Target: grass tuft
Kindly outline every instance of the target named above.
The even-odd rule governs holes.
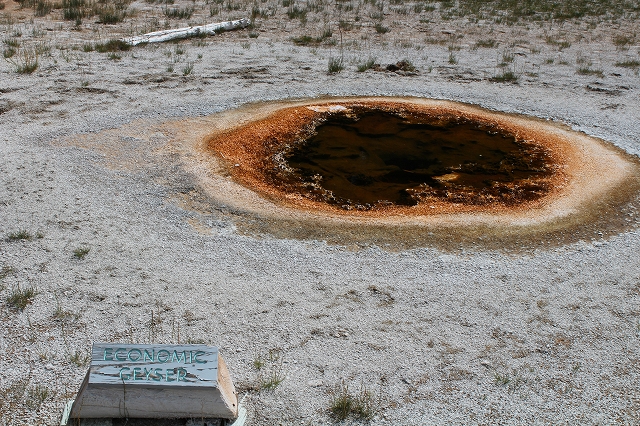
[[[360,72],[364,72],[374,67],[375,65],[375,58],[369,58],[366,62],[362,63],[357,66],[357,71]]]
[[[376,33],[381,34],[385,34],[385,33],[389,32],[389,28],[382,25],[383,24],[377,23],[375,26]]]
[[[600,78],[604,78],[604,74],[602,70],[594,69],[593,69],[588,66],[584,66],[579,68],[578,67],[577,74],[584,75],[592,75],[596,76]]]
[[[626,60],[624,61],[617,62],[614,64],[618,67],[631,68],[636,68],[640,67],[640,61],[636,60]]]
[[[23,311],[32,301],[37,294],[36,290],[32,287],[22,289],[19,287],[15,287],[7,299],[7,304],[11,307],[19,311]]]
[[[333,58],[333,57],[329,59],[328,64],[328,73],[331,74],[337,73],[341,72],[344,68],[343,60],[339,58]]]
[[[7,239],[7,241],[31,240],[33,238],[32,236],[28,231],[24,230],[19,230],[8,234]]]
[[[342,381],[340,385],[332,392],[330,404],[330,410],[333,417],[341,421],[346,420],[350,415],[359,420],[371,420],[374,416],[376,412],[376,402],[373,392],[369,390],[363,385],[358,393],[354,395],[349,390],[347,385]]]
[[[126,51],[130,50],[131,46],[122,40],[112,39],[105,43],[99,43],[95,45],[95,50],[101,53],[114,52],[122,51]]]
[[[80,248],[76,248],[73,252],[73,256],[77,259],[81,260],[85,258],[85,256],[89,253],[90,249],[91,248],[85,247],[78,247]]]
[[[511,71],[506,71],[491,78],[490,77],[490,81],[494,82],[505,83],[515,83],[518,81],[519,77],[518,75]]]

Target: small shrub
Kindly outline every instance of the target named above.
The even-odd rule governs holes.
[[[105,43],[99,43],[95,45],[95,50],[101,53],[114,52],[122,51],[126,51],[130,50],[131,46],[122,40],[112,39]]]
[[[4,10],[6,6],[5,3],[0,1],[0,10]]]
[[[187,7],[185,8],[170,8],[172,9],[166,8],[164,10],[164,15],[169,18],[184,19],[190,19],[194,11],[194,7]]]
[[[88,363],[90,359],[89,355],[83,353],[83,352],[77,350],[72,354],[68,354],[67,359],[68,357],[68,361],[74,364],[79,367],[83,367],[88,364]]]
[[[346,420],[350,415],[360,420],[371,420],[374,416],[376,412],[376,403],[374,394],[362,384],[360,391],[355,395],[349,392],[348,386],[343,381],[332,393],[330,404],[330,410],[332,415],[338,420]]]
[[[337,389],[332,395],[330,405],[330,410],[332,415],[338,420],[344,420],[348,418],[351,412],[353,404],[353,398],[349,392],[347,386],[343,381]]]
[[[281,349],[270,349],[267,354],[261,354],[257,355],[253,362],[254,369],[258,370],[257,389],[262,390],[272,390],[279,386],[284,380],[286,376],[283,370],[282,357]]]
[[[32,301],[32,300],[37,294],[36,290],[32,287],[27,288],[23,289],[16,287],[12,292],[7,299],[7,304],[11,307],[19,311],[23,311]]]
[[[30,240],[32,239],[32,236],[28,231],[24,230],[19,230],[8,234],[7,239],[9,241]]]
[[[85,43],[84,45],[83,43],[82,50],[85,52],[90,52],[95,50],[95,48],[93,44],[89,43]]]
[[[341,72],[344,68],[343,60],[339,58],[333,58],[333,57],[329,59],[328,64],[328,73],[332,74],[336,73]]]
[[[511,378],[509,374],[505,374],[495,373],[494,378],[494,383],[499,386],[503,386],[507,385],[511,382]]]
[[[299,19],[302,21],[306,21],[307,14],[307,10],[305,9],[300,8],[296,5],[293,5],[288,8],[287,12],[287,16],[291,19]]]
[[[376,31],[376,33],[380,34],[384,34],[388,32],[389,32],[389,28],[382,25],[383,24],[377,23],[376,23],[374,27]]]
[[[454,53],[452,52],[450,52],[448,60],[449,65],[450,64],[457,64],[458,62],[458,61]]]
[[[85,16],[85,9],[84,11],[85,1],[83,0],[62,0],[63,19],[71,21],[76,21],[77,26]]]
[[[375,59],[373,58],[369,58],[367,61],[357,66],[357,71],[360,72],[364,72],[374,67],[375,63]]]
[[[52,8],[52,4],[49,2],[45,0],[38,0],[35,6],[35,16],[41,17],[45,16],[49,14]]]
[[[39,384],[34,387],[27,389],[25,401],[26,406],[31,409],[35,411],[39,410],[43,402],[48,398],[49,394],[49,390],[44,386]]]
[[[192,73],[194,66],[193,62],[189,62],[182,70],[183,75],[186,76],[190,75]]]
[[[85,247],[79,247],[81,248],[76,248],[73,252],[73,256],[77,259],[81,260],[85,258],[85,256],[89,253],[90,249],[91,248]]]
[[[99,10],[98,15],[100,23],[105,24],[115,24],[121,22],[125,19],[126,15],[126,11],[122,10],[118,10],[112,7],[107,7]]]
[[[123,58],[115,52],[111,52],[108,54],[108,58],[111,60],[119,60]]]
[[[629,45],[634,42],[634,36],[618,35],[613,37],[613,42],[616,47],[620,48],[624,48],[625,46]]]
[[[506,71],[491,78],[490,77],[490,81],[494,82],[509,83],[516,83],[520,77],[512,71]]]
[[[624,61],[616,62],[615,65],[619,67],[632,68],[636,68],[640,67],[640,61],[636,60],[628,60]]]
[[[409,59],[404,59],[394,64],[389,64],[386,68],[387,71],[398,72],[398,71],[405,72],[416,72],[416,68],[413,64]]]
[[[577,74],[584,75],[594,75],[600,78],[604,78],[604,74],[602,70],[593,69],[588,66],[584,66],[579,68],[578,67]]]
[[[487,39],[483,40],[479,40],[473,45],[477,48],[492,48],[496,46],[497,44],[496,40],[492,39]]]
[[[3,57],[8,59],[9,58],[13,57],[16,53],[16,49],[13,48],[13,47],[9,47],[3,50]]]
[[[20,44],[19,40],[15,37],[14,38],[10,38],[4,39],[4,44],[10,47],[17,48],[21,45]]]

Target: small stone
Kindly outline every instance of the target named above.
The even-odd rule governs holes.
[[[54,368],[53,364],[50,363],[46,364],[45,369],[46,370],[50,370],[48,371],[54,370]]]
[[[307,381],[307,385],[310,387],[319,387],[323,385],[323,380],[319,379],[315,379],[317,380],[311,380]]]

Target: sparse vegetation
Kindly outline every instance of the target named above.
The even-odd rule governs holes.
[[[279,348],[269,350],[266,354],[261,353],[256,356],[252,363],[253,368],[258,371],[257,383],[255,389],[258,390],[272,390],[278,387],[284,380],[286,376],[284,372],[282,357],[282,352]]]
[[[11,307],[19,311],[23,311],[32,301],[37,294],[36,290],[32,287],[22,289],[18,286],[19,287],[14,288],[10,295],[8,296],[7,300],[7,304]]]
[[[67,358],[69,362],[79,367],[83,367],[87,365],[91,357],[87,354],[82,352],[83,351],[76,350],[71,355],[71,353],[67,355]]]
[[[90,249],[91,248],[85,247],[78,247],[80,248],[76,248],[73,252],[73,256],[77,259],[81,260],[85,258],[85,256],[89,253]]]
[[[190,19],[194,12],[194,7],[187,7],[183,8],[164,8],[164,14],[167,18],[180,19]]]
[[[332,74],[341,72],[344,68],[343,61],[341,58],[337,58],[333,57],[329,59],[328,64],[328,73]]]
[[[330,411],[334,418],[338,420],[346,420],[348,417],[352,416],[360,420],[368,420],[372,419],[376,412],[376,402],[373,393],[362,384],[359,392],[354,395],[349,390],[348,385],[343,381],[331,392]]]
[[[493,82],[506,83],[515,83],[519,80],[519,76],[512,71],[505,71],[501,73],[489,79]]]
[[[491,48],[496,47],[497,43],[496,40],[492,39],[486,39],[482,40],[479,40],[473,45],[477,48]]]
[[[597,69],[593,69],[589,66],[583,66],[579,68],[578,67],[577,74],[584,75],[591,75],[596,76],[600,78],[604,78],[604,74],[602,70]]]
[[[113,39],[103,43],[99,43],[95,45],[95,49],[97,52],[104,53],[111,52],[126,51],[130,50],[131,46],[123,41],[121,40]]]
[[[33,238],[31,234],[26,230],[19,230],[8,234],[7,239],[9,241],[31,240]]]
[[[357,66],[357,71],[360,72],[364,72],[374,67],[375,63],[375,58],[369,58],[368,60],[362,63]]]
[[[628,60],[616,62],[615,65],[619,67],[630,68],[636,68],[640,67],[640,62],[639,60],[631,59],[633,60]]]
[[[0,271],[0,281],[3,280],[10,275],[14,273],[15,273],[15,269],[13,267],[9,266],[4,266]]]
[[[193,62],[188,62],[182,70],[183,75],[186,76],[190,75],[192,73],[194,66]]]
[[[377,23],[376,23],[374,27],[376,31],[376,33],[380,34],[384,34],[388,32],[389,32],[389,28],[382,25],[383,24]]]
[[[50,395],[48,388],[40,384],[38,384],[33,387],[27,389],[26,394],[25,401],[25,405],[29,408],[35,411],[38,411],[42,405]]]

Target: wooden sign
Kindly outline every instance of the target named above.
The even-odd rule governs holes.
[[[238,411],[237,396],[227,368],[216,347],[200,345],[147,345],[99,343],[93,345],[91,365],[69,414],[71,418],[236,418]]]

